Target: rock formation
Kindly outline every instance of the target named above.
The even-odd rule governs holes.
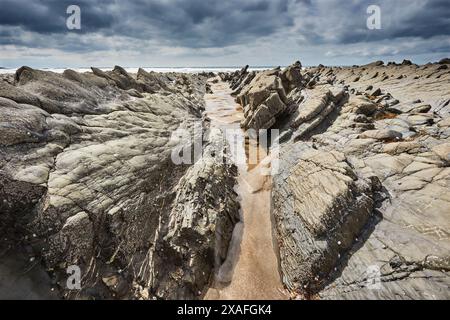
[[[225,259],[234,224],[239,220],[239,209],[234,190],[236,168],[210,152],[192,165],[175,165],[170,156],[175,147],[192,145],[192,140],[183,138],[173,139],[173,131],[184,128],[193,136],[195,124],[202,123],[203,98],[206,88],[206,76],[198,75],[149,73],[141,69],[135,76],[116,66],[111,72],[93,68],[91,73],[80,73],[70,70],[60,74],[21,67],[15,74],[0,81],[0,228],[9,243],[18,243],[29,250],[32,256],[42,261],[65,297],[112,298],[197,298],[202,295],[214,270]],[[66,290],[67,266],[79,265],[83,278],[82,292]],[[221,137],[205,136],[205,143],[210,150],[215,140]]]
[[[36,270],[32,277],[43,277],[65,298],[196,299],[204,296],[214,274],[226,259],[234,227],[240,220],[239,205],[234,188],[238,169],[223,159],[231,156],[220,132],[209,130],[210,120],[204,114],[204,94],[217,88],[205,82],[212,74],[155,73],[140,69],[133,75],[118,66],[108,72],[93,67],[91,72],[79,73],[69,69],[60,74],[23,67],[0,77],[0,229],[5,239],[0,249],[20,248],[20,254],[8,254],[8,265],[16,265],[13,260],[24,255],[28,262],[46,268]],[[243,108],[242,130],[278,129],[280,147],[278,171],[272,182],[272,209],[283,283],[293,297],[327,299],[449,299],[450,273],[450,196],[450,75],[448,58],[421,67],[406,59],[400,64],[379,61],[362,66],[303,68],[299,61],[288,67],[257,72],[245,67],[232,73],[221,73],[213,81],[227,81],[233,91],[232,96]],[[194,149],[199,140],[204,144],[203,155],[191,164],[176,164],[172,158],[174,151]],[[67,268],[74,265],[81,267],[83,290],[69,290],[66,286]],[[185,130],[189,137],[173,135],[179,129]],[[207,134],[198,135],[198,124]]]
[[[273,208],[280,251],[281,269],[284,284],[291,292],[307,298],[334,299],[424,299],[449,298],[450,244],[449,240],[450,220],[450,200],[448,191],[450,186],[449,150],[450,128],[450,75],[444,59],[438,63],[419,66],[407,60],[400,64],[373,63],[365,66],[301,68],[299,62],[283,70],[277,69],[257,73],[250,83],[241,88],[236,100],[243,106],[245,118],[242,124],[244,128],[262,129],[275,128],[281,130],[281,147],[279,173],[274,177],[273,195]],[[231,84],[244,78],[231,76]]]
[[[291,114],[295,107],[295,99],[298,98],[295,90],[302,88],[304,80],[301,74],[301,64],[298,62],[283,71],[279,68],[258,73],[257,75],[249,74],[245,77],[241,74],[244,70],[232,80],[232,85],[239,87],[237,94],[236,101],[243,105],[245,119],[241,125],[244,129],[267,129],[272,127],[276,121]]]

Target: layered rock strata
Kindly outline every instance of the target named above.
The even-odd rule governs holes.
[[[0,226],[9,243],[19,243],[50,272],[55,285],[64,297],[111,298],[198,298],[204,293],[215,267],[224,260],[234,225],[239,220],[238,205],[234,191],[236,168],[210,151],[192,165],[177,165],[172,160],[173,149],[193,146],[194,127],[199,123],[208,126],[202,119],[207,76],[201,75],[150,73],[140,69],[136,75],[128,74],[121,66],[107,72],[92,67],[92,73],[80,73],[70,70],[58,74],[22,67],[12,76],[6,76],[0,83]],[[82,276],[82,291],[66,289],[67,268],[72,265],[80,266]],[[205,144],[208,151],[219,137],[205,135]],[[173,131],[184,129],[188,137],[173,137]]]
[[[302,68],[296,78],[282,76],[297,65],[258,73],[251,82],[243,87],[237,97],[245,111],[244,128],[264,129],[273,128],[281,130],[281,147],[279,173],[274,177],[273,207],[280,250],[281,269],[284,283],[294,295],[310,298],[333,299],[448,299],[450,282],[449,271],[450,200],[448,194],[450,183],[449,155],[450,79],[448,60],[420,66],[407,61],[401,64],[378,62],[363,66]]]

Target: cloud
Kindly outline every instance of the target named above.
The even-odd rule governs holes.
[[[241,64],[259,60],[277,61],[281,64],[286,63],[288,52],[292,61],[298,59],[300,54],[306,52],[317,59],[351,57],[355,55],[369,59],[373,57],[407,55],[426,55],[428,49],[431,58],[435,53],[448,54],[448,46],[446,40],[450,35],[450,7],[447,0],[354,0],[350,1],[330,0],[170,0],[139,0],[119,1],[97,0],[40,0],[32,2],[28,0],[0,0],[0,50],[8,46],[9,61],[19,61],[23,50],[18,51],[14,60],[11,47],[57,53],[77,54],[92,58],[103,55],[125,60],[130,53],[151,63],[159,60],[158,53],[167,56],[166,64],[172,64],[175,56],[186,63],[217,63],[222,56],[224,62],[247,59],[250,51],[257,55],[250,56],[251,61],[242,61]],[[71,3],[81,7],[81,31],[71,31],[66,28],[66,9]],[[381,6],[382,30],[370,30],[366,28],[367,8],[371,3]],[[408,39],[416,44],[427,43],[426,49],[416,45],[411,49],[396,43],[408,43]],[[369,50],[370,44],[383,46]]]
[[[388,0],[366,1],[316,0],[306,7],[298,6],[296,10],[296,31],[303,34],[309,43],[323,43],[346,44],[361,42],[368,42],[407,37],[416,37],[424,39],[436,36],[450,35],[450,6],[447,0],[400,0],[394,1]],[[381,18],[382,26],[381,30],[369,30],[366,25],[368,15],[366,10],[371,3],[379,6],[381,10]]]
[[[266,0],[251,0],[247,1],[235,0],[222,1],[186,0],[120,1],[116,2],[97,0],[95,1],[78,1],[82,14],[82,27],[81,34],[96,32],[105,35],[115,35],[141,39],[157,38],[167,43],[189,47],[216,47],[233,44],[254,37],[269,35],[281,28],[287,27],[292,24],[292,18],[287,11],[287,0],[272,1]],[[67,17],[66,8],[75,1],[71,0],[54,1],[50,0],[32,3],[24,0],[1,0],[0,20],[2,25],[20,27],[27,31],[45,34],[54,34],[67,33],[65,22]]]

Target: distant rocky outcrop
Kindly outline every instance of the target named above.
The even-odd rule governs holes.
[[[230,76],[231,87],[235,90],[236,100],[243,106],[245,119],[241,125],[244,129],[268,129],[272,127],[277,120],[290,115],[293,111],[295,102],[294,100],[298,98],[295,90],[305,85],[305,80],[300,73],[302,65],[298,62],[283,71],[279,68],[258,73],[248,73],[246,67],[238,73]],[[226,80],[226,77],[221,77]]]

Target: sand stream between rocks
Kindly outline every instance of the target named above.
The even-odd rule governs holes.
[[[237,299],[241,300],[260,299],[287,299],[288,297],[283,288],[279,268],[278,252],[273,229],[273,218],[271,214],[271,176],[263,175],[261,171],[268,167],[260,161],[267,156],[266,151],[251,143],[243,144],[238,144],[237,148],[245,148],[246,157],[257,150],[250,150],[250,148],[258,148],[258,163],[236,163],[239,172],[238,183],[235,189],[239,196],[241,207],[241,222],[236,225],[228,254],[228,258],[217,273],[213,285],[205,295],[204,299]],[[240,122],[243,118],[243,113],[241,108],[230,94],[231,90],[225,82],[210,83],[213,93],[205,96],[207,116],[211,119],[211,128],[234,129],[241,133],[243,141],[244,133],[240,128]]]
[[[220,269],[212,288],[206,292],[204,299],[287,299],[288,295],[284,291],[279,270],[278,252],[273,229],[273,218],[271,214],[271,177],[261,174],[260,169],[268,168],[260,160],[267,157],[266,151],[256,145],[243,143],[237,147],[248,156],[250,148],[258,148],[259,155],[255,165],[248,162],[237,163],[239,173],[238,182],[235,188],[240,200],[241,208],[241,221],[236,226],[233,233],[233,238],[227,259]],[[1,290],[6,296],[0,293],[0,297],[6,298],[53,299],[57,298],[56,292],[49,290],[52,286],[50,279],[43,269],[37,264],[29,270],[30,261],[18,251],[10,252],[7,259],[4,255],[0,268]],[[242,108],[235,102],[227,83],[222,82],[211,83],[213,93],[205,96],[207,114],[211,120],[211,128],[234,129],[244,137],[244,133],[240,128],[240,122],[243,118]]]

